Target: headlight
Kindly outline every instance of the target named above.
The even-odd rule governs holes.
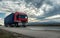
[[[25,18],[27,18],[26,16]]]

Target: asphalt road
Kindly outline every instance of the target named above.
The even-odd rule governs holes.
[[[29,26],[25,28],[21,27],[8,27],[0,26],[0,29],[2,29],[13,32],[19,33],[25,35],[31,36],[37,38],[60,38],[60,27],[40,27],[36,26],[38,27],[33,26]]]

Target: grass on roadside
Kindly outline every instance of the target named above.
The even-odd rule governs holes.
[[[12,34],[5,31],[0,30],[0,38],[18,38],[16,36],[12,35]]]

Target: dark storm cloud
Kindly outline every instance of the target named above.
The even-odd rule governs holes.
[[[0,0],[1,1],[3,0]]]
[[[51,6],[53,6],[53,8],[48,11],[45,11],[45,9],[42,10],[44,11],[44,15],[43,16],[35,16],[34,18],[37,18],[37,19],[45,19],[47,17],[53,16],[58,14],[60,14],[60,5],[59,4],[54,4],[54,2],[53,1],[47,0],[44,1],[44,3],[41,2],[40,3],[37,3],[37,5],[35,7],[40,8],[40,4],[43,5],[45,3]],[[29,3],[29,2],[28,3]],[[33,4],[34,5],[34,4]],[[38,5],[39,4],[39,5]],[[37,7],[38,6],[38,7]],[[47,12],[47,13],[46,13]]]
[[[55,15],[60,14],[60,5],[56,5],[58,6],[54,6],[54,7],[52,10],[48,11],[49,12],[44,14],[45,17],[49,17]]]
[[[48,0],[43,1],[47,4],[51,5],[52,6],[53,6],[53,2],[49,0]]]
[[[52,15],[60,14],[60,5],[58,5],[54,4],[54,2],[50,0],[11,0],[14,1],[25,1],[26,2],[26,6],[28,6],[30,3],[35,7],[36,7],[38,11],[42,6],[43,5],[46,3],[46,5],[54,6],[52,7],[54,8],[48,11],[45,11],[46,9],[47,8],[43,9],[44,13],[43,16],[39,15],[38,16],[30,14],[33,16],[31,16],[32,18],[43,19],[47,17],[54,16]],[[20,5],[20,3],[17,4]],[[40,13],[39,11],[38,13]],[[31,5],[30,4],[30,6],[31,6]],[[27,7],[27,8],[28,8],[29,7]],[[36,14],[37,14],[37,13],[36,12]]]
[[[46,19],[44,18],[56,15],[59,15],[60,13],[60,6],[58,5],[59,6],[55,6],[52,10],[48,11],[48,13],[43,12],[46,14],[42,15],[45,17],[39,16],[37,16],[37,19]]]
[[[42,5],[44,1],[45,0],[25,0],[25,1],[27,4],[32,3],[36,8],[40,8]]]

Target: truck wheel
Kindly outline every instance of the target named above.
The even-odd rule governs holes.
[[[24,27],[26,27],[26,25],[21,25]]]

